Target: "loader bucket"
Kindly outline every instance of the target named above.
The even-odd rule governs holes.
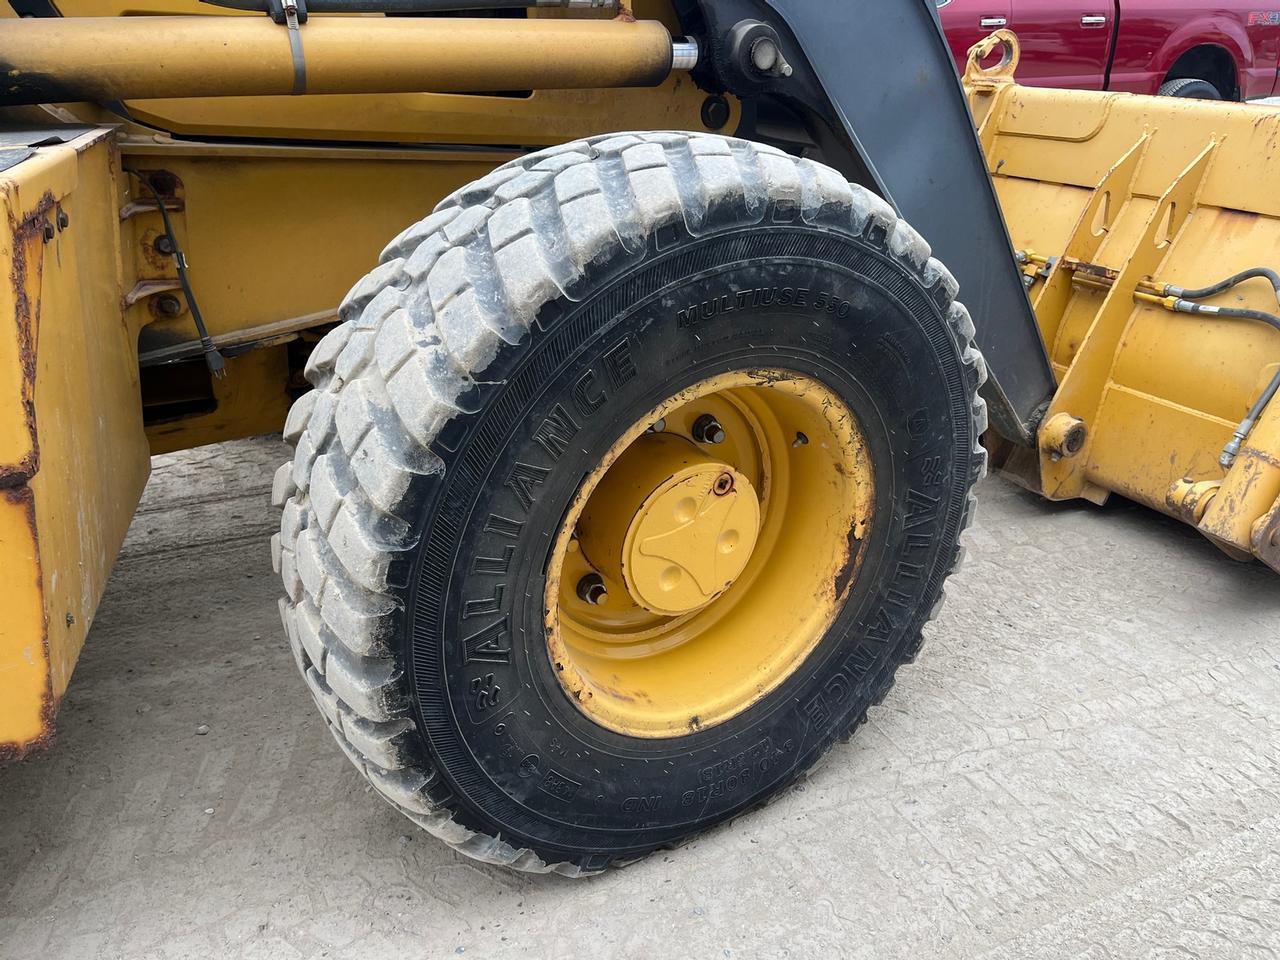
[[[1264,270],[1214,293],[1203,290],[1245,270],[1280,267],[1280,110],[1256,105],[1024,87],[1014,81],[1018,58],[1016,36],[1003,30],[973,48],[964,81],[978,133],[1059,386],[1043,419],[1036,450],[996,445],[995,463],[1008,474],[1051,499],[1085,498],[1101,504],[1113,491],[1194,525],[1231,556],[1261,559],[1280,570],[1280,402],[1265,403],[1280,377],[1280,332],[1275,321],[1278,292]],[[1003,61],[987,70],[979,62],[1000,47]]]

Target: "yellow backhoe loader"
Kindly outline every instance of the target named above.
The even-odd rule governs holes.
[[[269,547],[283,582],[283,635],[335,741],[379,793],[420,826],[471,857],[524,870],[585,874],[670,846],[770,799],[861,723],[917,651],[974,510],[973,488],[988,463],[1049,499],[1128,497],[1193,525],[1232,558],[1280,566],[1280,274],[1280,111],[1257,106],[1020,87],[1016,37],[1002,31],[977,46],[959,83],[930,0],[634,0],[185,0],[11,0],[0,15],[0,199],[6,219],[0,310],[0,754],[16,759],[51,740],[56,713],[155,453],[281,430],[296,452],[273,478],[282,527]]]

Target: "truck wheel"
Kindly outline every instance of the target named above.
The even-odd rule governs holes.
[[[887,204],[822,165],[755,144],[709,135],[646,133],[580,141],[529,155],[461,190],[395,240],[341,306],[342,323],[317,345],[306,370],[314,389],[295,404],[285,430],[296,456],[277,473],[273,497],[284,509],[273,551],[287,594],[280,607],[296,660],[339,746],[389,802],[465,855],[523,870],[584,874],[667,847],[770,799],[854,728],[886,693],[899,664],[914,658],[973,509],[972,487],[983,471],[984,366],[953,279]]]
[[[1158,96],[1165,96],[1211,100],[1223,100],[1222,94],[1216,86],[1208,81],[1196,78],[1182,78],[1167,81],[1161,85],[1158,91]]]

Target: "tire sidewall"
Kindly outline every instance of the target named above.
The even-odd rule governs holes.
[[[955,558],[973,472],[972,389],[942,302],[925,290],[913,268],[885,252],[882,237],[866,238],[785,221],[786,212],[774,211],[768,228],[733,229],[697,238],[675,227],[653,237],[645,257],[618,273],[598,264],[581,285],[591,294],[548,304],[525,343],[504,348],[486,372],[474,415],[456,420],[433,447],[446,469],[418,506],[420,542],[405,595],[409,676],[419,722],[435,765],[457,799],[459,822],[551,858],[599,865],[678,840],[772,796],[857,723],[914,648]],[[674,392],[718,373],[754,368],[784,368],[819,380],[843,398],[858,418],[873,453],[877,510],[861,571],[832,630],[791,677],[764,699],[726,723],[679,738],[643,740],[621,736],[592,722],[571,702],[553,673],[542,626],[546,563],[560,523],[583,478],[632,424]]]

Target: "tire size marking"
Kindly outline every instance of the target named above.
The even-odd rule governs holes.
[[[699,772],[700,785],[696,788],[682,793],[680,800],[681,807],[703,806],[711,800],[733,795],[747,788],[764,776],[787,755],[794,752],[795,747],[794,740],[788,739],[776,747],[771,737],[766,737],[757,743],[733,756],[703,768]]]
[[[848,316],[852,309],[852,304],[828,291],[799,287],[781,287],[773,286],[737,290],[732,293],[695,303],[676,311],[677,326],[681,328],[693,327],[734,312],[776,305],[782,307],[794,306],[832,315],[842,319]]]

